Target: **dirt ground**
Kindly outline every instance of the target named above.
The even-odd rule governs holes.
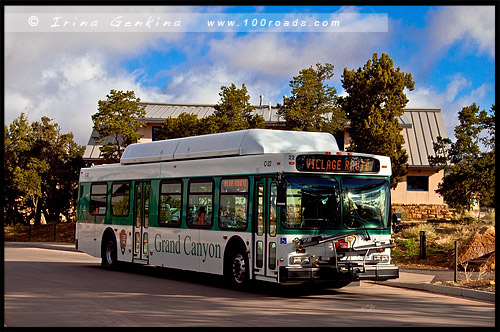
[[[483,225],[479,224],[467,225],[452,223],[433,224],[429,223],[420,223],[407,228],[400,232],[392,235],[397,247],[393,249],[393,263],[402,267],[424,269],[430,269],[455,270],[455,241],[458,241],[458,279],[455,284],[452,280],[441,283],[445,285],[495,292],[495,227],[491,225]],[[420,231],[425,231],[426,237],[425,258],[420,257]]]

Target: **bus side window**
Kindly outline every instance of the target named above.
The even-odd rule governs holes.
[[[105,215],[107,210],[107,183],[95,183],[91,185],[90,206],[90,213],[93,215]]]
[[[180,226],[182,215],[181,216],[182,208],[182,180],[175,180],[173,181],[162,181],[160,185],[160,196],[159,217],[158,224],[161,226],[176,227]]]
[[[130,184],[127,182],[121,182],[112,184],[111,199],[111,216],[128,216],[129,212],[130,198]]]
[[[221,180],[220,190],[219,217],[219,225],[221,229],[243,230],[247,228],[248,218],[249,194],[248,178],[227,178]]]
[[[189,182],[188,200],[187,223],[188,227],[201,228],[210,228],[212,224],[213,214],[213,194],[214,190],[213,180],[205,179],[197,179]]]

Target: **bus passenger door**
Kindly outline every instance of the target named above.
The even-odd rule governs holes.
[[[276,235],[277,225],[277,211],[276,207],[277,189],[277,184],[275,179],[267,178],[256,179],[255,186],[255,194],[254,231],[254,251],[253,268],[255,275],[271,277],[277,277],[277,265],[276,261],[277,253]]]
[[[133,262],[139,263],[148,264],[149,260],[149,215],[150,193],[150,182],[136,182],[134,191],[135,193],[134,216],[133,237],[134,241],[133,248]]]

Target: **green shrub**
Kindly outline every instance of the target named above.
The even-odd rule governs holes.
[[[404,248],[405,251],[407,256],[414,256],[419,255],[420,251],[420,249],[419,245],[415,239],[411,238],[407,239],[403,239],[399,241],[398,240],[398,245]]]
[[[485,216],[483,218],[483,222],[486,224],[494,224],[495,222],[495,212],[494,210],[485,214]]]
[[[428,238],[432,238],[436,236],[436,231],[435,227],[431,224],[426,223],[422,223],[415,226],[405,229],[401,231],[401,235],[403,238],[414,239],[419,239],[420,237],[420,231],[425,231],[426,233],[426,237]]]
[[[462,224],[466,225],[470,225],[474,224],[478,222],[477,218],[475,218],[469,215],[462,215],[458,220],[459,223]]]

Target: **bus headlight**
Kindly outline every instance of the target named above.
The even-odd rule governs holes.
[[[373,260],[378,261],[381,263],[388,263],[389,261],[389,256],[387,255],[373,255],[372,258]]]
[[[290,257],[290,264],[293,265],[300,265],[309,264],[310,262],[310,256],[294,256]]]

